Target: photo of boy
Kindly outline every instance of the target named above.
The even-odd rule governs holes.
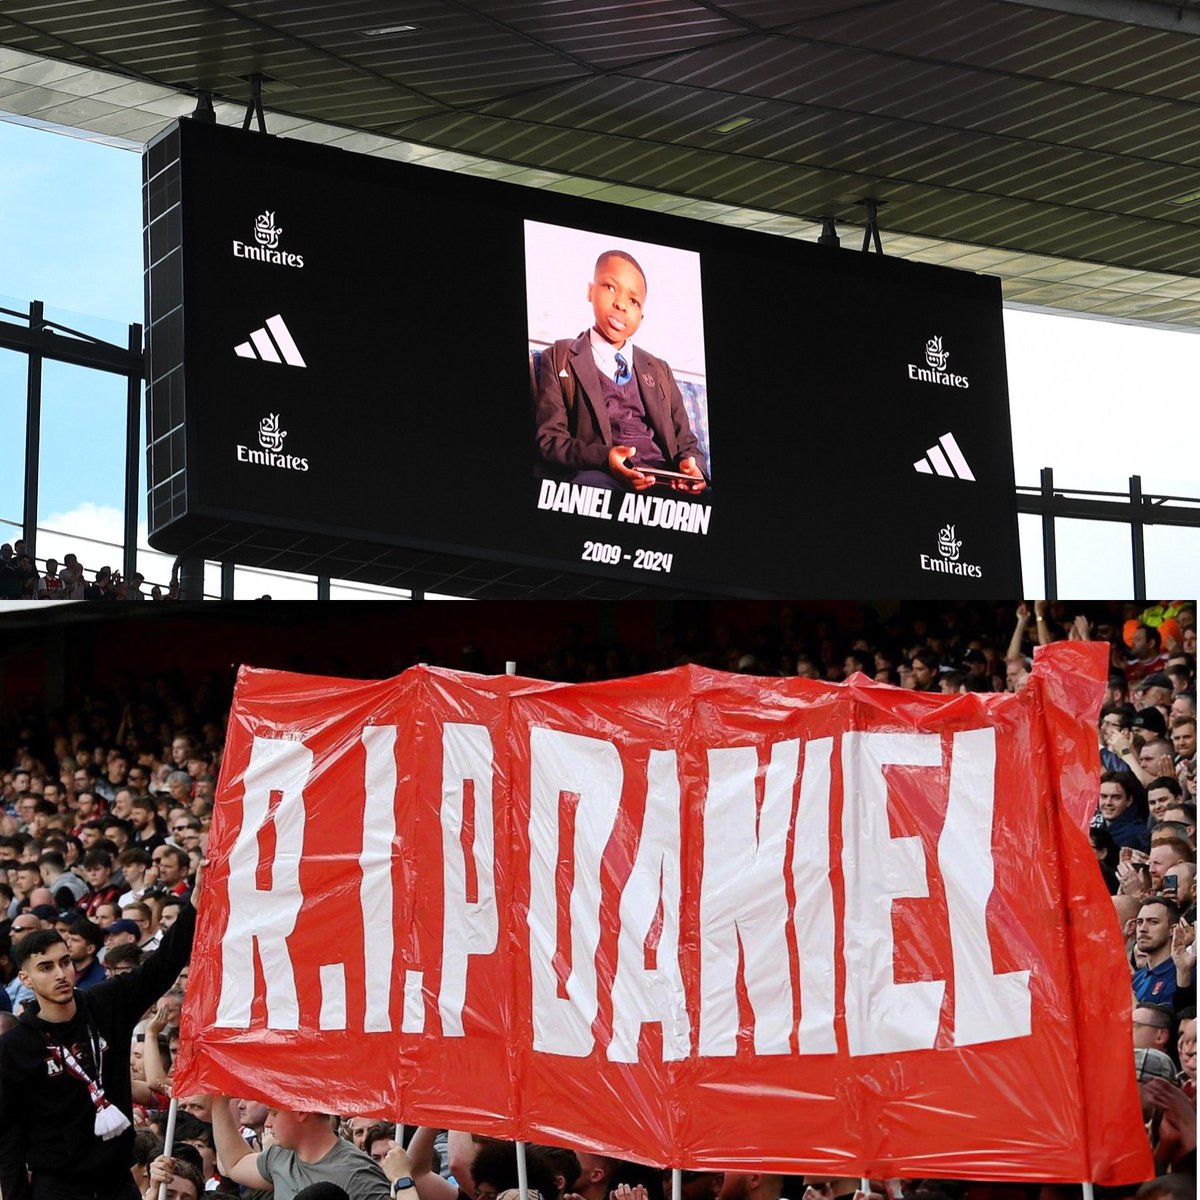
[[[644,319],[648,287],[646,275],[637,259],[625,250],[613,248],[600,252],[585,292],[593,314],[593,325],[573,339],[558,339],[543,350],[537,376],[535,406],[536,444],[544,473],[576,483],[610,489],[641,491],[657,486],[698,494],[708,488],[707,467],[671,366],[633,341]]]

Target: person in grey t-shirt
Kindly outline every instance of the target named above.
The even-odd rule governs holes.
[[[228,1099],[218,1097],[213,1100],[213,1133],[222,1172],[240,1185],[255,1189],[273,1189],[275,1200],[292,1200],[301,1189],[318,1182],[330,1182],[344,1189],[352,1200],[389,1200],[390,1188],[385,1174],[371,1158],[336,1134],[329,1115],[270,1108],[266,1123],[273,1136],[275,1144],[256,1156],[240,1135]]]

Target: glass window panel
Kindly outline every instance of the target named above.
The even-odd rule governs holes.
[[[306,599],[315,600],[317,596],[316,577],[239,566],[235,572],[234,599],[258,599],[268,595],[273,599]]]
[[[1141,475],[1145,492],[1200,497],[1200,459],[1179,449],[1200,445],[1200,406],[1194,402],[1200,370],[1200,339],[1194,333],[1007,308],[1003,314],[1017,484],[1038,485],[1040,467],[1053,466],[1058,487],[1126,491],[1130,475]],[[1141,397],[1155,397],[1150,423],[1143,434],[1130,429],[1131,401]]]
[[[28,356],[16,351],[4,349],[0,351],[0,430],[4,431],[0,441],[0,520],[13,523],[0,526],[0,541],[11,542],[20,535],[19,528],[23,518],[24,463]]]
[[[1055,522],[1056,536],[1058,596],[1069,599],[1105,599],[1133,595],[1132,548],[1130,527],[1127,523],[1061,518]]]
[[[126,382],[123,377],[59,362],[45,361],[42,374],[42,404],[38,510],[38,558],[54,557],[61,562],[65,553],[74,551],[89,577],[103,563],[119,568],[123,536]]]
[[[1145,544],[1147,591],[1149,596],[1158,599],[1195,599],[1200,597],[1200,528],[1193,528],[1150,525],[1145,527]]]
[[[1018,524],[1023,590],[1024,598],[1045,598],[1042,525],[1041,517],[1033,514],[1019,513]]]
[[[335,600],[382,600],[411,599],[411,594],[409,590],[364,583],[330,579],[330,599]]]

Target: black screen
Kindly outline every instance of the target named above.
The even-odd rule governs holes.
[[[594,202],[185,120],[148,149],[146,166],[151,347],[151,542],[160,549],[383,580],[370,564],[398,547],[545,569],[533,581],[564,572],[691,591],[754,595],[999,595],[1021,587],[999,283],[991,278]],[[642,448],[620,464],[689,475],[641,476],[634,491],[608,459],[616,444]]]

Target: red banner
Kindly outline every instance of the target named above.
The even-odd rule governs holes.
[[[1125,1183],[1153,1175],[1131,1063],[1129,975],[1115,918],[1083,828],[1099,788],[1095,720],[1106,675],[1105,647],[1063,643],[1041,651],[1028,686],[1018,695],[943,696],[898,690],[857,676],[844,685],[727,675],[693,668],[583,687],[415,668],[392,680],[359,683],[242,668],[235,693],[188,995],[176,1094],[220,1092],[302,1109],[384,1115],[515,1139],[560,1142],[656,1164],[832,1174]]]

